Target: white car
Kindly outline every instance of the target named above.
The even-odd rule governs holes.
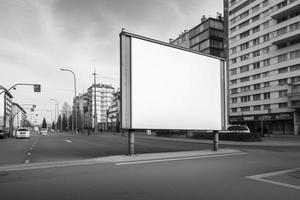
[[[46,128],[42,128],[40,133],[42,134],[40,135],[47,135],[48,129]]]
[[[30,133],[29,129],[24,127],[21,127],[17,129],[16,134],[16,138],[30,138]]]

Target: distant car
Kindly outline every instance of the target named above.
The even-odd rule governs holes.
[[[30,138],[30,132],[28,128],[21,127],[17,129],[16,132],[16,138]]]
[[[250,129],[245,125],[229,125],[226,132],[239,133],[250,133]]]
[[[46,128],[42,128],[41,131],[41,135],[47,135],[48,131],[48,129]]]

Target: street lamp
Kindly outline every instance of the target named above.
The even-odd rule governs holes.
[[[49,99],[56,102],[55,107],[55,111],[56,125],[56,132],[58,128],[57,125],[57,119],[58,118],[59,114],[59,101],[55,99]],[[61,120],[60,124],[61,130],[62,132],[62,117],[61,115]],[[57,106],[57,112],[56,109],[56,104]],[[57,118],[56,119],[56,112],[57,114]]]
[[[74,119],[74,118],[73,114],[72,116],[73,125],[72,123],[73,128],[73,132],[74,131],[74,124],[75,125],[75,133],[77,133],[77,110],[76,105],[77,107],[76,102],[76,95],[77,97],[76,90],[76,76],[74,72],[68,69],[63,68],[59,69],[62,71],[66,71],[71,73],[73,74],[74,82],[75,99],[75,105],[74,109],[75,113],[75,120]],[[75,121],[75,124],[74,123],[74,121]]]

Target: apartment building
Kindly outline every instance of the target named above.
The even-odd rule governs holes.
[[[300,0],[225,0],[224,2],[228,17],[228,57],[229,67],[228,72],[229,80],[228,84],[229,102],[229,122],[233,124],[247,124],[252,131],[264,130],[270,134],[277,134],[298,135],[300,130],[300,25]]]
[[[169,39],[169,43],[183,47],[192,49],[196,51],[220,57],[224,57],[224,47],[223,43],[224,37],[224,29],[222,16],[218,13],[216,18],[210,18],[212,17],[207,18],[203,15],[201,19],[201,23],[194,27],[190,31],[186,30],[182,33],[175,39]]]
[[[115,90],[111,85],[109,85],[98,83],[100,84],[94,84],[90,87],[88,89],[88,93],[89,101],[88,106],[89,104],[89,109],[92,121],[92,128],[94,128],[96,124],[101,123],[105,123],[107,120],[107,111],[111,105],[112,103],[113,98],[113,94]]]

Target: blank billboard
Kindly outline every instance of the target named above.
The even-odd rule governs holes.
[[[123,47],[122,51],[131,51],[128,53],[123,52],[121,59],[121,68],[122,80],[121,93],[131,93],[129,94],[122,94],[122,111],[131,111],[122,114],[122,128],[137,129],[168,129],[191,130],[222,130],[222,106],[221,83],[221,70],[220,59],[206,56],[197,53],[184,50],[153,41],[135,37],[129,37],[127,45],[131,47]],[[127,54],[127,58],[123,57]],[[127,106],[131,108],[123,108]]]

